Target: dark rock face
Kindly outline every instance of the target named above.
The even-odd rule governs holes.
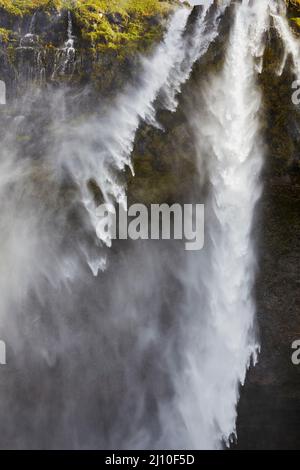
[[[46,45],[50,43],[55,46],[61,44],[66,39],[67,25],[67,12],[65,11],[60,14],[54,10],[47,12],[41,10],[37,10],[32,14],[26,14],[23,16],[18,16],[10,14],[6,11],[0,8],[0,28],[4,28],[12,32],[12,46],[16,45],[22,37],[29,33],[31,33],[39,36],[42,44]]]
[[[292,353],[291,345],[293,341],[300,338],[299,287],[300,246],[299,239],[300,220],[299,216],[300,198],[300,187],[283,181],[266,185],[263,197],[258,209],[256,236],[259,249],[259,266],[257,285],[258,322],[262,348],[258,365],[250,370],[245,386],[241,391],[241,398],[238,408],[238,439],[236,449],[299,449],[300,435],[300,367],[293,364],[291,359]]]
[[[121,14],[116,12],[117,13],[110,13],[106,15],[110,23],[111,23],[120,27],[122,26],[124,20]]]
[[[137,43],[131,48],[130,39],[127,50],[123,47],[118,48],[108,47],[104,35],[102,43],[103,48],[97,47],[85,37],[83,26],[75,15],[65,10],[59,12],[55,10],[46,11],[39,9],[30,15],[16,16],[0,9],[0,29],[6,32],[6,36],[0,35],[0,79],[5,81],[7,85],[9,98],[17,97],[21,95],[30,83],[38,85],[55,84],[59,86],[67,83],[71,86],[76,86],[89,84],[104,95],[115,94],[116,90],[120,90],[131,78],[137,63],[139,50]],[[139,44],[141,48],[151,48],[161,37],[164,27],[161,15],[155,15],[145,18],[153,41]],[[124,28],[124,17],[118,12],[104,15],[116,31],[122,32]],[[100,38],[97,45],[101,45]]]
[[[194,26],[198,18],[201,14],[203,10],[203,6],[199,5],[200,6],[196,6],[193,8],[187,23],[187,33],[190,29],[190,28]]]
[[[265,171],[270,177],[278,175],[288,174],[292,180],[298,180],[300,167],[299,153],[300,135],[299,131],[300,127],[300,119],[299,106],[292,103],[292,84],[296,78],[291,71],[291,61],[288,62],[281,76],[278,76],[277,71],[280,66],[280,61],[283,53],[281,43],[272,30],[268,38],[265,54],[263,71],[259,78],[259,83],[263,91],[264,109],[264,120],[263,125],[265,132],[266,141],[270,157],[267,161]]]

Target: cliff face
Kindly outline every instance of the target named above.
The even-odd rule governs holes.
[[[138,79],[139,69],[139,53],[147,54],[162,37],[170,13],[178,5],[178,1],[138,0],[111,1],[97,0],[35,0],[23,1],[0,0],[0,79],[7,83],[8,104],[13,103],[15,97],[21,97],[32,84],[42,87],[49,86],[57,90],[62,86],[78,93],[85,92],[85,98],[77,110],[78,115],[82,113],[91,113],[115,97],[127,83]],[[162,131],[144,124],[138,132],[133,153],[133,158],[137,172],[133,179],[128,171],[127,177],[130,195],[136,200],[148,202],[174,201],[188,193],[191,179],[196,175],[192,130],[187,123],[186,114],[189,108],[189,97],[196,93],[208,75],[222,68],[228,35],[232,21],[232,9],[229,8],[222,21],[219,36],[202,59],[196,64],[191,79],[184,87],[176,115],[162,112],[159,117],[166,132],[162,135]],[[292,93],[291,84],[294,79],[289,62],[282,75],[276,74],[282,59],[283,51],[278,37],[272,32],[268,35],[263,70],[259,79],[263,94],[262,122],[267,146],[265,172],[266,179],[284,184],[298,184],[300,163],[300,114],[297,106],[292,103],[291,97]],[[299,2],[290,1],[288,13],[295,34],[299,34],[297,20],[300,13]],[[186,34],[190,34],[201,7],[195,7],[189,18]],[[21,139],[30,142],[32,137],[26,131],[22,131]]]
[[[40,156],[46,152],[43,142],[56,137],[49,134],[49,123],[46,118],[41,120],[38,110],[43,108],[43,116],[53,100],[52,94],[63,90],[70,120],[82,119],[102,109],[121,93],[126,85],[139,80],[140,56],[149,54],[162,38],[170,15],[179,3],[175,0],[164,1],[150,0],[103,1],[99,0],[79,1],[0,1],[0,79],[5,81],[7,88],[7,102],[6,113],[0,119],[12,119],[25,112],[20,107],[20,97],[24,97],[29,89],[42,90],[41,94],[33,94],[30,115],[18,128],[17,144],[21,156],[33,158],[40,163]],[[185,124],[184,112],[181,108],[176,115],[164,114],[160,118],[167,132],[143,125],[138,133],[133,155],[136,172],[134,179],[128,170],[127,176],[129,196],[136,200],[148,202],[159,202],[176,200],[187,192],[192,178],[196,173],[193,161],[193,149],[191,132]],[[73,101],[74,95],[83,97]],[[182,158],[184,148],[187,156]]]
[[[0,0],[0,78],[8,84],[8,95],[13,96],[22,92],[29,82],[36,82],[40,84],[47,82],[57,83],[70,81],[76,85],[92,81],[94,86],[105,93],[115,92],[130,77],[138,52],[145,52],[162,37],[166,20],[177,1],[139,0],[112,1],[92,0],[87,1],[51,0],[36,0],[22,1]]]
[[[38,180],[38,197],[49,198],[50,188],[43,159],[47,149],[59,138],[60,129],[54,126],[46,110],[55,108],[54,98],[59,100],[61,95],[52,92],[63,90],[68,112],[67,119],[83,121],[119,93],[129,80],[134,81],[138,77],[139,52],[147,53],[161,39],[169,13],[177,2],[160,2],[155,0],[125,1],[120,9],[121,0],[50,1],[44,0],[0,0],[0,79],[7,83],[8,105],[4,113],[0,107],[0,142],[8,125],[15,122],[16,132],[15,150],[20,160],[27,157],[33,160],[34,171],[32,177]],[[292,412],[300,407],[300,397],[293,391],[299,383],[299,374],[290,362],[289,348],[298,327],[295,293],[299,291],[296,271],[299,242],[295,228],[299,224],[300,118],[299,107],[293,105],[291,84],[295,78],[289,61],[282,75],[278,76],[276,72],[280,66],[283,53],[279,39],[272,30],[267,39],[263,70],[258,81],[263,93],[262,125],[266,142],[264,179],[265,191],[258,212],[257,227],[263,227],[256,236],[260,241],[261,268],[257,288],[260,327],[263,338],[263,348],[259,366],[252,371],[241,398],[240,447],[260,447],[271,433],[268,443],[264,442],[265,447],[275,446],[269,424],[277,413],[275,425],[282,428],[279,434],[285,448],[290,445],[289,433],[298,436],[300,418],[293,424]],[[133,154],[135,178],[127,171],[128,195],[133,201],[150,203],[187,201],[194,180],[199,178],[195,163],[196,149],[193,142],[193,131],[188,124],[187,114],[199,104],[194,99],[205,79],[222,68],[232,16],[230,8],[221,24],[220,35],[202,59],[195,66],[190,80],[184,85],[176,113],[158,112],[162,130],[144,123],[137,134]],[[20,99],[16,107],[13,98],[22,97],[31,83],[43,92],[34,94],[28,111]],[[289,15],[295,34],[299,34],[298,23],[300,9],[298,0],[290,0]],[[66,179],[56,204],[64,204],[74,196],[74,190]],[[198,12],[196,7],[190,18],[188,27],[192,27]],[[275,388],[278,404],[269,403]],[[91,182],[90,186],[96,197],[100,190]],[[202,202],[201,195],[197,194],[197,202]],[[291,326],[287,326],[287,315]]]

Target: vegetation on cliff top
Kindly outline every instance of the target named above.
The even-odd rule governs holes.
[[[19,15],[27,14],[36,9],[43,9],[47,10],[56,9],[58,10],[64,8],[72,10],[82,9],[82,11],[95,9],[103,13],[110,12],[131,13],[150,14],[154,14],[163,10],[173,3],[177,3],[176,0],[123,0],[0,0],[0,7],[12,14]]]
[[[77,23],[80,27],[83,39],[89,41],[93,46],[100,47],[118,48],[124,45],[134,45],[141,41],[145,43],[153,40],[160,31],[161,22],[160,19],[170,10],[171,2],[161,2],[157,0],[113,0],[107,1],[91,0],[74,2],[72,10]]]
[[[61,8],[63,1],[61,0],[25,0],[27,1],[21,0],[0,0],[0,7],[10,14],[18,16],[22,16],[29,13],[37,8],[52,9],[54,8],[57,9]]]
[[[118,49],[129,45],[134,48],[141,43],[147,44],[157,37],[162,30],[161,20],[170,10],[174,4],[179,4],[178,0],[64,0],[0,0],[0,10],[18,19],[32,14],[37,10],[46,12],[50,14],[54,11],[67,10],[71,12],[76,28],[81,38],[96,48],[104,48]],[[7,41],[10,36],[10,32],[6,24],[0,23],[2,41]]]

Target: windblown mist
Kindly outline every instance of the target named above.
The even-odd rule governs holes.
[[[19,47],[19,53],[24,55],[26,73],[17,93],[8,96],[8,104],[1,107],[0,188],[0,333],[7,346],[7,364],[0,369],[0,444],[2,448],[143,449],[149,448],[220,449],[228,446],[236,434],[237,404],[247,371],[259,358],[254,289],[258,258],[252,236],[256,207],[262,191],[261,177],[266,144],[264,140],[262,94],[258,79],[262,71],[266,38],[271,27],[276,30],[284,51],[279,75],[283,72],[287,60],[292,59],[295,75],[299,73],[299,45],[287,23],[283,2],[272,0],[224,2],[207,1],[200,9],[178,8],[169,18],[164,37],[148,54],[139,56],[132,79],[110,99],[92,92],[89,83],[73,88],[70,79],[75,70],[76,34],[69,14],[65,42],[57,53],[51,83],[45,84],[45,72],[37,57],[35,69],[26,68],[26,54],[35,34],[34,18]],[[186,252],[183,241],[111,241],[97,230],[97,207],[101,202],[126,205],[128,178],[133,178],[136,172],[132,157],[137,135],[142,126],[153,127],[163,142],[167,134],[159,117],[176,112],[182,106],[187,124],[191,130],[196,176],[192,177],[186,201],[205,204],[205,248],[198,252]],[[221,65],[215,69],[206,57],[210,48],[227,27],[228,33]],[[56,86],[55,76],[65,76],[64,85]],[[200,63],[201,78],[195,80],[195,69]]]

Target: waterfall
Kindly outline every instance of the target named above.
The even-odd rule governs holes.
[[[71,12],[69,10],[68,12],[68,23],[67,32],[68,36],[64,49],[64,55],[63,72],[62,71],[63,75],[69,66],[70,72],[71,77],[74,71],[75,53],[74,43],[73,28]]]
[[[299,79],[300,75],[300,47],[299,42],[295,35],[291,31],[286,15],[286,8],[285,4],[281,1],[278,3],[271,1],[270,7],[270,11],[274,24],[276,30],[283,43],[284,49],[284,53],[281,65],[278,71],[278,75],[282,74],[288,58],[290,55],[292,58],[295,74]]]
[[[32,16],[30,23],[29,30],[29,34],[34,34],[34,31],[36,19],[36,12],[34,12],[34,14]]]
[[[75,57],[76,53],[74,45],[73,25],[71,12],[68,9],[67,18],[67,39],[65,42],[63,47],[56,52],[54,67],[52,75],[52,79],[54,79],[58,76],[65,76],[66,74],[71,78],[74,72],[75,64]]]
[[[105,202],[117,202],[125,206],[126,191],[115,172],[122,172],[127,165],[134,172],[131,162],[131,157],[136,133],[142,120],[158,127],[155,104],[160,92],[168,96],[164,106],[174,112],[177,106],[176,98],[191,72],[193,64],[204,54],[217,35],[220,18],[226,7],[226,1],[221,8],[217,8],[213,15],[212,23],[208,25],[206,21],[211,4],[200,13],[195,26],[191,34],[184,37],[184,33],[190,12],[187,8],[177,10],[171,20],[163,42],[156,48],[151,57],[142,59],[139,86],[128,86],[124,93],[119,96],[110,110],[100,121],[96,119],[78,128],[72,129],[68,144],[60,155],[62,165],[66,166],[81,189],[83,202],[91,218],[92,225],[96,228],[98,221],[95,209],[95,204],[87,187],[87,181],[93,178],[102,192]],[[99,238],[107,245],[111,246],[111,241],[107,234],[98,233]],[[95,141],[97,144],[95,152]]]
[[[70,129],[67,144],[62,146],[62,151],[58,156],[60,164],[68,168],[70,173],[81,189],[83,202],[91,218],[92,225],[96,228],[98,222],[95,204],[87,187],[87,183],[92,177],[101,190],[106,202],[117,202],[124,205],[126,195],[124,186],[119,181],[116,172],[122,172],[127,165],[133,170],[131,163],[131,154],[137,129],[141,121],[156,123],[154,104],[159,92],[166,81],[177,59],[178,51],[181,47],[181,40],[189,14],[189,9],[181,9],[176,12],[171,20],[163,42],[159,45],[150,58],[142,58],[140,83],[137,87],[128,86],[124,93],[118,97],[112,107],[105,116],[101,118],[97,117],[83,125]],[[110,240],[104,237],[102,241],[110,246]]]
[[[134,84],[130,83],[112,100],[91,111],[78,109],[88,92],[48,86],[32,95],[31,89],[6,116],[1,116],[0,184],[0,333],[6,332],[9,358],[17,372],[1,375],[0,434],[8,433],[6,446],[50,448],[125,448],[222,449],[236,438],[236,422],[240,388],[244,384],[248,368],[257,361],[260,348],[255,329],[256,306],[253,292],[256,272],[256,252],[252,236],[255,209],[262,192],[260,179],[264,158],[261,131],[262,98],[257,79],[262,71],[267,32],[274,27],[283,43],[285,50],[280,73],[291,55],[296,75],[300,72],[299,45],[288,24],[283,3],[272,0],[213,1],[207,0],[191,23],[189,8],[179,8],[172,14],[161,42],[147,55],[139,58],[139,75]],[[207,183],[206,218],[206,243],[203,251],[194,253],[180,252],[179,244],[119,244],[115,250],[111,238],[98,230],[97,206],[99,201],[126,206],[125,169],[135,173],[132,156],[137,133],[142,122],[155,127],[160,139],[165,138],[157,110],[178,112],[179,97],[195,66],[210,50],[219,35],[225,13],[231,21],[223,57],[214,71],[201,68],[201,76],[189,87],[191,106],[188,116],[199,179],[193,195],[197,203],[202,202],[203,180]],[[56,55],[53,79],[63,75],[70,78],[75,70],[75,40],[70,10],[64,39]],[[33,19],[28,35],[34,33]]]
[[[70,11],[68,11],[68,17],[67,36],[67,40],[65,44],[66,54],[66,59],[65,68],[66,68],[69,62],[74,60],[75,51],[74,46],[73,26],[72,20],[72,16]]]
[[[20,40],[20,44],[17,50],[21,57],[21,70],[17,71],[19,86],[24,86],[24,92],[26,92],[26,88],[34,83],[41,85],[46,83],[46,73],[44,61],[45,55],[45,51],[39,46],[39,36],[36,32],[37,12],[34,12],[30,20],[28,31]],[[24,76],[27,80],[27,84],[24,83]]]
[[[210,196],[206,206],[207,220],[207,232],[206,253],[190,260],[186,282],[186,317],[190,323],[190,330],[187,334],[186,367],[182,388],[178,387],[177,403],[188,431],[188,443],[195,448],[219,448],[223,442],[227,443],[235,433],[236,411],[240,384],[244,383],[246,372],[251,361],[255,362],[259,348],[255,334],[255,305],[253,297],[255,266],[255,253],[251,235],[255,205],[261,194],[260,177],[263,158],[259,135],[260,124],[259,117],[261,97],[256,85],[257,59],[262,54],[264,35],[268,27],[268,2],[244,2],[235,6],[235,19],[230,34],[223,71],[215,76],[211,76],[201,91],[202,104],[195,128],[195,136],[199,143],[203,160],[207,162],[210,185]],[[202,160],[199,164],[202,172],[203,166]]]
[[[174,112],[178,104],[177,97],[180,92],[182,86],[189,78],[194,65],[206,52],[218,35],[218,26],[223,14],[231,0],[225,0],[215,8],[213,0],[209,0],[199,11],[197,20],[193,26],[191,34],[188,34],[183,37],[181,47],[179,48],[176,62],[169,77],[164,86],[162,92],[165,96],[165,108]],[[208,16],[213,9],[212,17]]]
[[[20,44],[21,47],[29,47],[36,44],[36,36],[34,33],[35,24],[36,20],[36,12],[32,15],[29,26],[28,31],[21,39]]]

